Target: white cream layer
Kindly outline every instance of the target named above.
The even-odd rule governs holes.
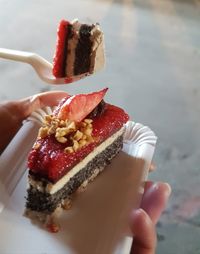
[[[57,182],[54,184],[48,184],[46,187],[45,192],[52,194],[53,194],[59,190],[76,174],[83,168],[96,156],[102,152],[115,141],[118,137],[122,135],[124,131],[124,127],[122,127],[122,128],[107,139],[97,147],[87,156],[79,163],[74,167],[64,176]],[[29,182],[33,187],[38,189],[38,190],[43,192],[43,191],[41,187],[40,189],[41,183],[37,181],[37,182],[30,179]]]
[[[91,63],[88,72],[92,73],[96,72],[101,69],[102,69],[105,63],[104,42],[104,37],[99,25],[97,23],[91,31],[91,34],[90,39],[92,43],[92,46],[90,58]],[[79,31],[81,27],[81,23],[76,19],[71,22],[72,26],[73,35],[71,39],[69,39],[68,44],[67,53],[68,55],[66,59],[66,68],[65,70],[66,76],[70,77],[74,75],[74,66],[76,54],[76,49],[79,39]]]
[[[90,38],[93,43],[92,48],[91,54],[91,58],[90,71],[91,73],[96,72],[101,69],[102,69],[105,64],[105,58],[104,41],[104,37],[103,33],[100,28],[99,25],[97,25],[92,29],[91,33],[91,37]]]
[[[79,32],[81,25],[78,21],[79,20],[75,20],[70,24],[72,24],[72,28],[73,34],[72,38],[69,41],[68,39],[68,44],[67,53],[68,55],[66,59],[66,68],[65,70],[66,76],[70,77],[74,75],[74,69],[75,55],[75,51],[78,43],[79,37]]]

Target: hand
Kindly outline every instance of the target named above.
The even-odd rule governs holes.
[[[52,92],[48,92],[34,95],[26,98],[24,99],[13,101],[8,102],[0,103],[0,123],[1,121],[0,128],[0,153],[3,153],[2,152],[14,136],[21,126],[22,125],[22,121],[28,117],[31,113],[37,109],[47,106],[53,106],[57,105],[59,101],[63,98],[67,96],[67,93],[58,91],[54,92],[53,90]]]
[[[161,214],[164,209],[171,191],[170,185],[163,183],[157,183],[147,182],[145,186],[145,190],[141,204],[141,208],[133,211],[131,217],[131,227],[134,238],[132,249],[132,254],[151,254],[155,253],[156,241],[157,243],[155,226]],[[45,93],[37,94],[21,100],[6,102],[0,104],[0,119],[1,123],[0,128],[0,153],[2,152],[22,125],[22,121],[28,117],[31,113],[37,109],[47,106],[53,106],[57,105],[59,101],[68,95],[64,92],[47,92]]]
[[[145,189],[141,204],[141,208],[133,211],[131,215],[131,229],[134,237],[131,254],[154,254],[156,249],[157,239],[156,231],[155,226],[161,215],[161,214],[165,207],[171,192],[171,187],[166,183],[155,183],[148,181],[145,186]]]

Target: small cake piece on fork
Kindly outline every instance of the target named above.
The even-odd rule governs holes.
[[[56,78],[69,77],[84,74],[88,75],[93,73],[99,70],[103,67],[105,62],[104,49],[104,38],[103,33],[100,28],[99,24],[94,24],[90,25],[86,24],[81,24],[77,19],[71,22],[64,20],[62,20],[59,25],[57,35],[57,40],[56,51],[54,56],[53,65],[53,74]]]

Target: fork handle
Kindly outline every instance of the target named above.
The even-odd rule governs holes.
[[[0,58],[1,58],[17,61],[28,63],[30,63],[29,60],[30,62],[30,57],[34,55],[33,53],[29,52],[14,50],[10,49],[0,48]]]

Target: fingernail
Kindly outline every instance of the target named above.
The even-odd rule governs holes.
[[[146,215],[146,212],[141,208],[136,209],[132,210],[132,211],[130,215],[130,219],[133,220],[134,218],[134,221],[137,217],[137,220],[142,217],[143,219]]]
[[[150,166],[149,171],[154,171],[156,169],[156,165],[152,162]]]
[[[143,213],[143,209],[139,208],[135,209],[131,212],[134,213],[136,215],[138,215],[142,213]]]
[[[166,187],[166,191],[168,196],[170,196],[172,191],[171,186],[166,182],[164,182],[164,183]]]
[[[166,182],[158,182],[154,184],[153,188],[158,189],[164,189],[164,192],[167,198],[170,196],[171,192],[171,186]]]

